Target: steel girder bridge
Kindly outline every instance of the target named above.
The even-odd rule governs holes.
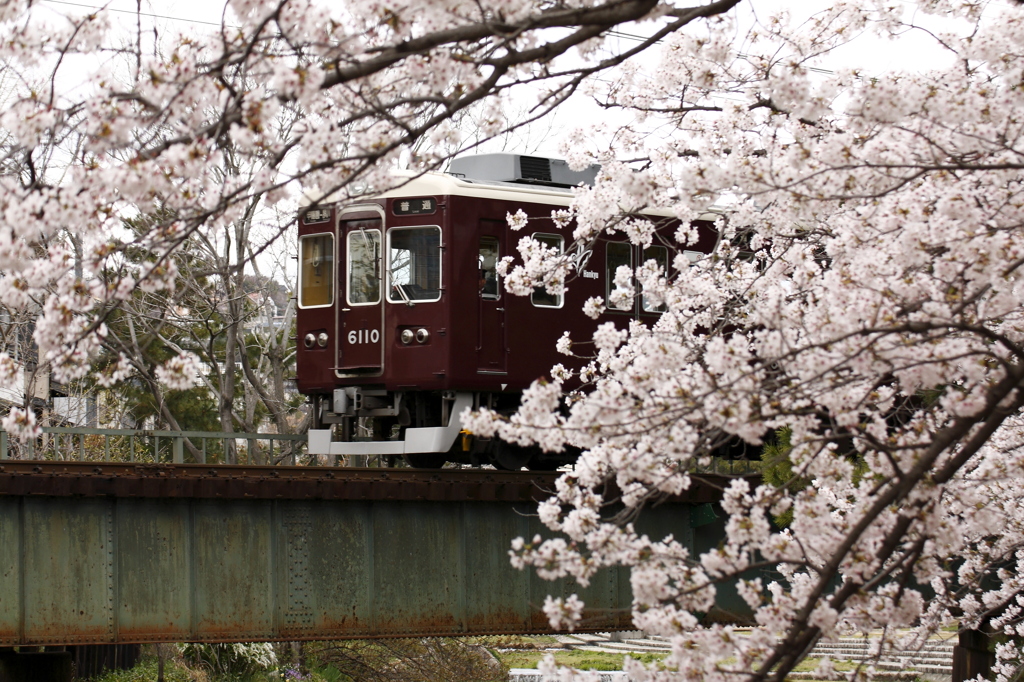
[[[508,552],[513,538],[549,534],[535,517],[536,501],[553,488],[554,476],[464,469],[433,471],[323,467],[20,461],[0,461],[0,646],[68,645],[192,641],[257,641],[549,632],[547,621],[540,609],[546,595],[578,594],[587,603],[583,631],[630,630],[631,593],[627,571],[605,568],[585,590],[567,580],[547,582],[510,566]],[[637,523],[640,530],[658,539],[670,534],[696,552],[718,544],[724,530],[712,507],[724,478],[711,476],[699,481],[689,494],[644,511]],[[742,619],[744,607],[735,594],[721,591],[715,618]]]

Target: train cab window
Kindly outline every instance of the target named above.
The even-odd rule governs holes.
[[[381,235],[379,230],[351,230],[347,235],[348,275],[347,300],[350,305],[367,305],[380,303],[380,277],[379,270],[381,254]]]
[[[563,303],[561,294],[555,295],[546,291],[544,287],[536,287],[531,295],[531,302],[535,307],[561,308]],[[534,233],[533,238],[548,248],[556,248],[559,254],[564,253],[564,248],[563,239],[561,235]]]
[[[499,243],[497,238],[488,236],[482,236],[479,243],[478,262],[478,278],[480,295],[485,300],[497,300],[500,296],[499,279],[496,266],[500,257],[499,250]]]
[[[329,306],[333,304],[334,260],[334,240],[332,234],[318,234],[300,237],[299,307],[306,308]]]
[[[607,307],[612,310],[628,311],[633,309],[632,302],[618,300],[614,305],[611,300],[611,295],[615,288],[615,278],[618,267],[625,266],[632,268],[632,254],[633,248],[631,244],[626,242],[608,242],[606,247],[605,300]]]
[[[439,227],[401,227],[388,230],[388,300],[393,303],[418,301],[427,302],[440,300],[441,274],[441,232]]]
[[[654,260],[664,273],[668,273],[668,250],[665,246],[653,245],[643,250],[642,259],[642,264]],[[668,308],[663,304],[654,305],[646,296],[642,296],[641,300],[642,310],[646,312],[664,312]]]

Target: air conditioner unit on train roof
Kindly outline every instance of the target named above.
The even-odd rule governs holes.
[[[507,153],[490,153],[456,158],[451,161],[448,172],[471,181],[531,184],[558,187],[572,187],[580,184],[593,185],[600,166],[596,164],[592,165],[581,171],[572,171],[564,160]]]

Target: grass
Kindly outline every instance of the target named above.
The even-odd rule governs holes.
[[[165,658],[164,671],[164,682],[279,682],[283,679],[282,675],[276,672],[257,673],[245,676],[227,675],[211,675],[205,671],[187,666],[178,656]],[[109,671],[97,677],[89,678],[89,682],[155,682],[158,678],[158,661],[156,655],[146,652],[135,667],[128,670]],[[333,676],[325,669],[320,675],[312,676],[309,682],[335,682],[345,679],[337,675]]]
[[[536,650],[532,651],[522,650],[514,651],[495,651],[495,655],[509,668],[521,668],[534,669],[546,654],[553,653],[557,664],[574,667],[579,670],[615,671],[621,670],[625,654],[619,654],[574,650],[550,651]],[[629,656],[646,664],[658,661],[664,658],[663,654],[643,653],[634,653]]]
[[[109,671],[98,677],[91,678],[91,682],[152,682],[158,679],[158,662],[156,656],[144,656],[136,666],[128,670]],[[164,673],[165,682],[195,682],[195,677],[191,672],[180,666],[173,660],[165,660]]]
[[[558,664],[581,670],[612,671],[621,670],[625,654],[563,649],[555,636],[521,636],[515,635],[467,638],[467,642],[484,646],[489,650],[508,668],[534,669],[546,655],[553,654]],[[248,677],[214,676],[185,664],[177,655],[165,660],[165,682],[283,682],[286,665],[283,661],[278,672],[258,673]],[[157,678],[157,660],[150,647],[145,647],[145,655],[133,670],[109,672],[102,676],[93,678],[93,682],[154,682]],[[320,665],[313,668],[309,682],[347,682],[347,678],[331,665]],[[647,665],[663,660],[665,653],[633,653],[628,656]],[[820,658],[807,658],[797,665],[794,672],[811,672],[818,666]],[[832,662],[837,671],[851,671],[857,666],[857,662],[836,660]]]
[[[218,675],[210,675],[205,672],[187,668],[177,660],[166,660],[164,671],[164,682],[282,682],[286,679],[281,672],[256,673],[248,676]],[[131,670],[109,671],[101,676],[90,678],[88,682],[154,682],[159,678],[156,657],[145,657]],[[308,682],[348,682],[349,678],[343,675],[331,664],[312,670],[307,678]]]

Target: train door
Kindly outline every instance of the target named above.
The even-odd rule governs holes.
[[[338,233],[340,244],[339,291],[338,320],[337,371],[339,375],[352,373],[378,375],[383,371],[384,339],[382,275],[383,267],[383,215],[376,205],[347,208],[340,216]]]
[[[616,272],[621,265],[632,269],[653,260],[661,269],[663,273],[668,273],[669,265],[669,252],[665,246],[655,244],[645,248],[625,242],[606,242],[605,276],[605,302],[607,310],[630,313],[639,320],[641,314],[660,313],[666,309],[662,303],[656,303],[643,295],[642,286],[637,286],[639,298],[614,297]]]
[[[504,221],[481,221],[476,252],[477,282],[478,316],[477,365],[478,374],[488,374],[503,375],[507,373],[508,342],[507,338],[505,300],[507,294],[503,290],[497,272],[497,263],[504,255],[504,235],[507,230]]]

